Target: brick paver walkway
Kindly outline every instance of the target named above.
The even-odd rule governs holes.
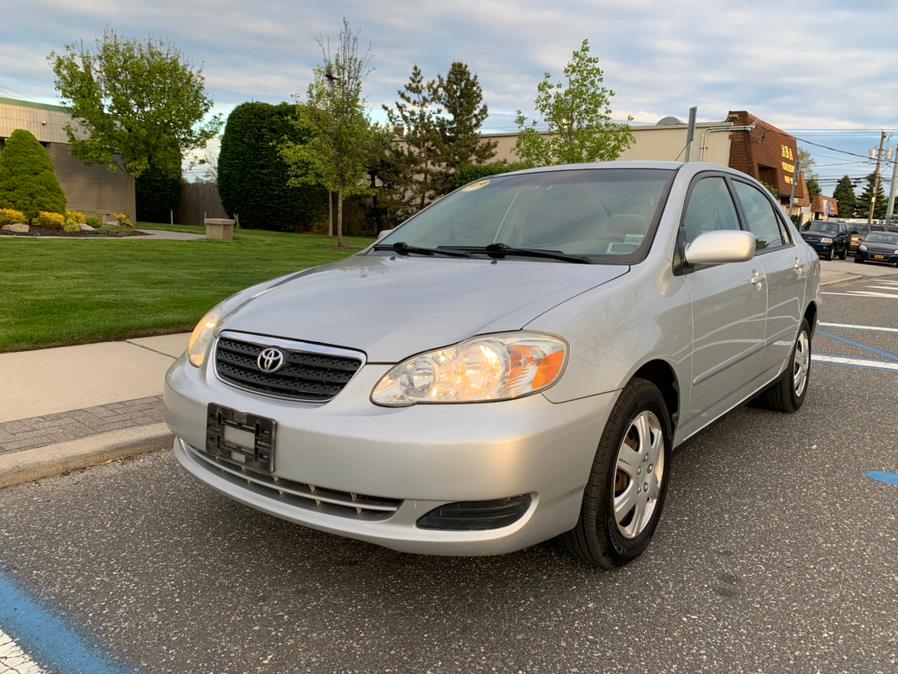
[[[0,423],[0,454],[30,449],[81,438],[109,431],[163,422],[162,396],[151,396],[124,402],[113,403],[82,409],[2,423]]]

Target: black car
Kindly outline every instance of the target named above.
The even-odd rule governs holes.
[[[849,227],[846,223],[834,221],[820,221],[816,220],[806,223],[801,234],[802,238],[815,249],[819,256],[832,261],[836,255],[843,260],[847,257],[851,241],[851,236],[849,232]]]
[[[872,231],[865,238],[859,246],[855,254],[855,263],[873,262],[898,265],[898,233],[887,231]]]

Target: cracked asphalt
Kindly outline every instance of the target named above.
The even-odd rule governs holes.
[[[898,487],[869,480],[866,470],[898,471],[898,371],[814,363],[808,402],[792,417],[746,406],[685,444],[675,456],[665,514],[647,554],[626,568],[606,573],[581,566],[550,542],[507,556],[469,559],[411,556],[295,526],[228,501],[188,477],[168,451],[0,491],[0,569],[101,646],[109,659],[125,668],[149,672],[457,672],[898,671]],[[898,328],[898,299],[826,294],[820,321]],[[892,354],[898,353],[898,334],[823,327],[827,331]],[[833,338],[817,336],[814,352],[884,361],[888,358]],[[871,284],[866,280],[827,289],[847,293]]]

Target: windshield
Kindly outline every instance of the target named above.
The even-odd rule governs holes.
[[[866,242],[875,243],[885,243],[898,245],[898,234],[886,232],[871,232],[865,239]]]
[[[833,223],[817,221],[812,221],[808,226],[806,230],[831,234],[838,234],[839,228],[837,224]]]
[[[664,169],[584,169],[553,171],[496,177],[471,183],[434,204],[411,219],[379,243],[385,246],[400,243],[422,248],[459,247],[475,249],[498,243],[518,248],[541,249],[585,256],[607,258],[613,262],[631,263],[645,256],[675,171]]]

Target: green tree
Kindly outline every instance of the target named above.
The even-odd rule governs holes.
[[[443,155],[442,138],[438,121],[443,111],[437,100],[437,85],[435,81],[425,81],[421,69],[415,63],[408,81],[398,93],[398,100],[391,106],[383,106],[393,132],[400,137],[399,141],[390,145],[387,158],[380,168],[384,185],[383,200],[401,220],[421,209],[440,194],[445,181],[443,169],[440,163]]]
[[[41,211],[64,213],[66,206],[66,198],[56,176],[53,162],[47,151],[28,130],[16,129],[9,137],[0,155],[0,208],[11,208],[21,211],[29,218],[33,218]]]
[[[515,150],[520,160],[532,166],[614,160],[634,141],[629,124],[613,121],[611,117],[611,100],[615,93],[604,86],[604,73],[600,66],[598,57],[590,56],[588,40],[583,40],[580,49],[573,52],[572,59],[565,67],[563,81],[553,82],[550,73],[546,72],[544,78],[538,85],[534,108],[548,128],[544,135],[537,130],[538,123],[535,119],[528,125],[526,116],[519,110],[517,114],[518,136]]]
[[[218,187],[223,206],[230,213],[238,215],[241,227],[302,231],[311,229],[314,223],[322,219],[327,206],[327,193],[322,187],[315,185],[290,185],[289,167],[278,148],[285,138],[294,143],[303,143],[308,135],[294,124],[295,106],[289,103],[272,104],[261,102],[247,102],[236,106],[229,116],[222,136],[216,171]]]
[[[857,199],[855,209],[856,217],[860,217],[865,218],[869,216],[869,212],[872,195],[874,194],[873,187],[875,180],[875,175],[871,174],[866,178],[867,182],[864,189]],[[884,192],[882,181],[881,179],[877,186],[873,215],[873,219],[884,219],[887,208],[887,199]]]
[[[816,164],[815,160],[810,152],[800,147],[798,151],[799,168],[804,174],[809,196],[811,198],[821,194],[821,189],[819,183],[819,175],[812,169]]]
[[[462,166],[482,164],[494,157],[497,143],[480,137],[480,129],[488,115],[488,107],[483,101],[483,96],[477,75],[472,73],[465,63],[456,60],[451,65],[445,78],[439,74],[434,87],[434,99],[445,113],[435,121],[440,137],[438,160],[442,170],[440,192],[444,193],[453,188],[456,182],[454,175]]]
[[[60,97],[74,119],[66,128],[72,154],[91,164],[104,164],[112,170],[122,169],[136,178],[151,166],[167,166],[174,153],[179,157],[189,150],[201,147],[220,129],[221,119],[217,115],[202,123],[214,104],[205,91],[205,80],[202,69],[193,67],[173,44],[148,38],[142,41],[121,36],[108,29],[92,50],[81,43],[67,45],[61,53],[52,52],[48,58],[55,75],[55,85]]]
[[[358,35],[344,18],[335,50],[331,50],[330,41],[320,37],[318,41],[322,54],[322,64],[314,72],[314,79],[308,88],[305,102],[297,102],[295,124],[308,136],[305,142],[286,140],[281,146],[281,154],[290,169],[291,183],[319,185],[337,194],[337,246],[343,248],[343,203],[347,196],[370,193],[368,170],[381,143],[382,130],[370,122],[366,115],[362,91],[363,81],[370,72],[371,48],[363,54],[359,53]]]
[[[136,213],[138,221],[155,222],[169,222],[171,210],[175,208],[181,191],[182,175],[181,161],[175,156],[175,160],[161,166],[152,163],[135,181]]]
[[[832,196],[837,200],[837,204],[839,215],[846,218],[855,217],[856,202],[857,200],[855,193],[854,186],[849,176],[845,175],[839,180]]]

